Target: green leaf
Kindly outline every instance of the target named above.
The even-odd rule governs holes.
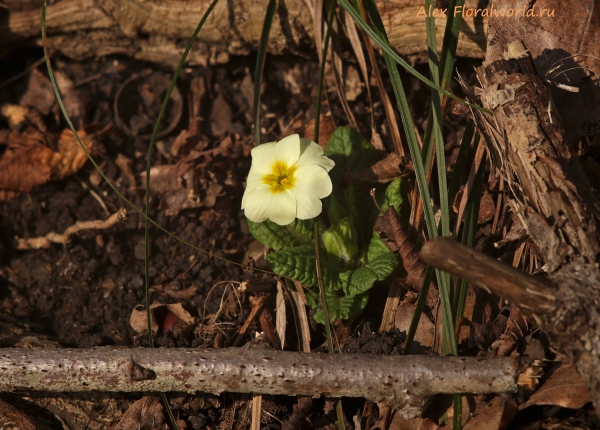
[[[353,296],[343,296],[337,292],[326,292],[326,298],[329,315],[332,320],[336,319],[347,320],[356,316],[363,310],[367,303],[369,297],[368,292]],[[314,319],[318,322],[324,324],[325,320],[322,309],[318,309],[314,315]]]
[[[336,163],[334,168],[330,171],[330,175],[335,186],[343,176],[349,172],[368,167],[378,161],[377,153],[370,143],[364,139],[361,135],[347,126],[343,126],[336,129],[328,141],[325,151],[325,155],[332,159]]]
[[[376,275],[377,276],[377,280],[382,281],[384,280],[394,271],[398,264],[399,259],[397,255],[392,253],[388,252],[388,254],[384,254],[377,257],[373,260],[369,262],[369,266]]]
[[[307,245],[304,245],[282,250],[268,255],[266,259],[267,264],[272,268],[275,273],[295,280],[309,287],[313,287],[317,285],[314,248]]]
[[[381,255],[389,254],[391,253],[388,248],[386,244],[382,241],[378,233],[374,231],[367,250],[367,261],[373,261],[377,257]]]
[[[271,267],[274,272],[280,275],[297,281],[309,288],[317,287],[318,283],[317,281],[314,248],[310,245],[302,245],[295,247],[285,249],[269,254],[266,259],[267,264]],[[339,276],[340,269],[326,264],[321,265],[324,288],[327,290],[333,290],[341,288]]]
[[[340,279],[341,279],[345,294],[350,296],[359,294],[370,290],[375,282],[378,278],[376,273],[371,268],[365,267],[361,267],[355,270],[340,273]]]
[[[403,198],[401,192],[401,179],[397,178],[388,185],[385,192],[385,197],[382,205],[381,206],[382,210],[385,211],[391,206],[395,209],[398,214],[400,213],[400,208],[403,202]]]
[[[247,219],[248,226],[250,231],[255,238],[264,245],[277,250],[304,245],[309,245],[312,241],[312,230],[309,220],[296,220],[288,226],[281,226],[272,222],[269,220],[259,223],[254,222]]]
[[[323,243],[327,252],[330,263],[343,266],[352,262],[356,255],[358,247],[357,242],[357,233],[351,221],[347,218],[343,218],[340,222],[332,226],[322,234]]]

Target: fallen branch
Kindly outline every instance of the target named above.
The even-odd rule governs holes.
[[[62,234],[51,232],[42,237],[30,238],[16,238],[17,242],[17,249],[24,250],[46,248],[50,247],[52,243],[64,244],[68,244],[71,236],[83,230],[98,229],[107,229],[127,219],[127,213],[126,209],[122,208],[111,216],[106,220],[84,221],[78,222],[74,225],[66,229]]]
[[[513,302],[523,309],[538,313],[546,312],[552,308],[555,300],[551,283],[526,273],[464,245],[449,237],[438,237],[426,242],[421,249],[419,256],[425,262],[452,275],[466,280],[491,293],[497,294]]]
[[[418,415],[426,405],[431,396],[442,393],[497,393],[517,390],[518,385],[536,383],[540,368],[530,360],[515,357],[489,358],[414,356],[388,356],[300,353],[271,350],[263,347],[216,349],[135,349],[108,347],[88,349],[0,349],[0,392],[35,391],[66,392],[88,392],[93,390],[107,392],[206,392],[216,394],[231,392],[294,396],[363,397],[372,402],[383,402],[399,410],[407,417]]]

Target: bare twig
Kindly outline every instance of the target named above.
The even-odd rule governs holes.
[[[65,244],[69,243],[71,236],[82,230],[97,229],[107,229],[127,219],[127,213],[126,209],[122,208],[111,216],[106,220],[84,221],[78,222],[74,225],[66,229],[64,233],[62,234],[51,232],[42,237],[32,238],[17,238],[17,249],[24,250],[46,248],[50,247],[52,243]]]
[[[537,377],[537,366],[530,360],[515,357],[505,358],[410,356],[388,356],[300,353],[271,350],[263,347],[216,349],[133,349],[110,347],[100,347],[89,349],[3,349],[0,353],[0,392],[28,391],[87,392],[94,390],[108,392],[205,392],[217,394],[225,391],[260,394],[346,397],[363,397],[372,402],[382,402],[401,410],[404,416],[418,415],[431,396],[440,393],[496,393],[516,390],[518,383],[526,374],[529,382]]]

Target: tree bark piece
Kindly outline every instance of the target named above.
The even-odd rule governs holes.
[[[490,58],[477,72],[481,88],[477,89],[477,98],[470,98],[493,112],[493,116],[474,113],[477,125],[485,139],[492,164],[492,170],[506,181],[509,190],[507,204],[528,232],[534,252],[545,262],[549,280],[546,295],[555,299],[551,309],[539,309],[540,324],[556,347],[572,358],[578,371],[588,386],[596,410],[600,410],[600,285],[599,257],[600,253],[598,226],[600,210],[571,141],[567,138],[549,89],[538,75],[532,59],[522,42],[509,43],[501,59]],[[539,295],[526,298],[515,292],[515,282],[496,282],[500,295],[507,294],[523,306],[540,299]],[[464,272],[463,277],[469,280],[470,274]]]
[[[298,353],[271,350],[262,347],[217,349],[132,349],[109,347],[100,347],[89,349],[0,349],[0,392],[44,391],[57,392],[88,392],[93,390],[108,392],[206,392],[217,394],[226,391],[278,395],[328,396],[335,397],[362,397],[374,402],[384,402],[400,410],[407,416],[418,416],[432,395],[443,393],[496,393],[516,390],[517,383],[537,372],[536,365],[530,366],[527,360],[516,358],[471,358],[416,356],[387,356]]]
[[[143,60],[174,65],[178,63],[187,41],[211,2],[207,0],[171,0],[167,2],[158,0],[61,0],[47,7],[47,30],[51,47],[74,59],[80,60],[112,54],[122,54]],[[252,1],[219,2],[199,35],[200,46],[196,46],[188,58],[188,65],[203,65],[228,62],[229,55],[246,55],[258,46],[268,0]],[[421,54],[426,61],[425,15],[419,13],[423,2],[411,0],[378,1],[378,5],[391,43],[402,55]],[[313,44],[313,25],[310,12],[304,0],[280,1],[269,39],[269,52],[277,54],[285,52],[299,53]],[[33,39],[40,45],[40,11],[38,5],[33,9],[22,11],[13,6],[7,21],[0,23],[0,45],[10,45],[19,40]],[[487,18],[464,17],[463,31],[459,37],[458,56],[482,58],[487,28]],[[443,37],[445,18],[437,18],[436,23],[439,41]],[[484,8],[476,0],[467,0],[467,7]]]

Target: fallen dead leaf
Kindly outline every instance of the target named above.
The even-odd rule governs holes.
[[[559,368],[555,370],[526,403],[520,406],[521,410],[534,405],[548,405],[559,406],[563,408],[576,409],[580,409],[586,404],[592,401],[587,388],[581,377],[576,371],[573,365],[569,364],[562,364]]]
[[[371,184],[380,183],[386,183],[400,177],[403,173],[400,157],[395,153],[391,153],[387,157],[370,167],[348,175],[348,181],[361,184],[367,183]]]
[[[10,404],[0,400],[0,428],[4,429],[35,430],[38,428],[34,421],[27,415],[20,410]]]
[[[78,171],[88,159],[70,130],[65,129],[59,137],[56,152],[49,148],[49,143],[46,136],[33,128],[27,128],[23,133],[18,132],[0,133],[0,145],[7,145],[6,149],[0,158],[0,200],[7,200],[16,196],[21,192],[29,192],[36,186],[43,184],[53,179],[61,179]],[[86,136],[84,131],[80,129],[79,133],[82,140],[87,149],[91,149],[93,142],[91,138]]]
[[[170,311],[176,318],[183,320],[186,324],[191,324],[195,322],[195,318],[190,315],[189,312],[184,309],[181,303],[171,304],[164,305],[166,304],[155,303],[155,304],[150,305],[151,317],[151,323],[152,331],[156,333],[159,329],[159,326],[156,315],[157,311],[162,308],[167,308],[167,316]],[[138,333],[142,333],[147,331],[147,314],[143,305],[137,305],[132,311],[130,318],[130,326]],[[168,321],[171,327],[174,321]],[[161,321],[163,324],[163,328],[165,328],[165,321]]]
[[[170,427],[164,422],[163,407],[158,396],[146,396],[134,403],[117,422],[110,426],[110,430],[127,430],[131,429],[146,430],[165,430]]]
[[[435,336],[435,327],[431,320],[423,313],[422,313],[415,333],[414,340],[411,346],[410,354],[416,354],[423,353],[430,349],[433,345]],[[408,332],[416,304],[415,303],[404,300],[398,307],[395,318],[395,326],[401,331]]]
[[[515,402],[502,396],[496,396],[489,402],[476,402],[475,409],[473,416],[463,427],[463,430],[502,430],[507,428],[519,410]]]

